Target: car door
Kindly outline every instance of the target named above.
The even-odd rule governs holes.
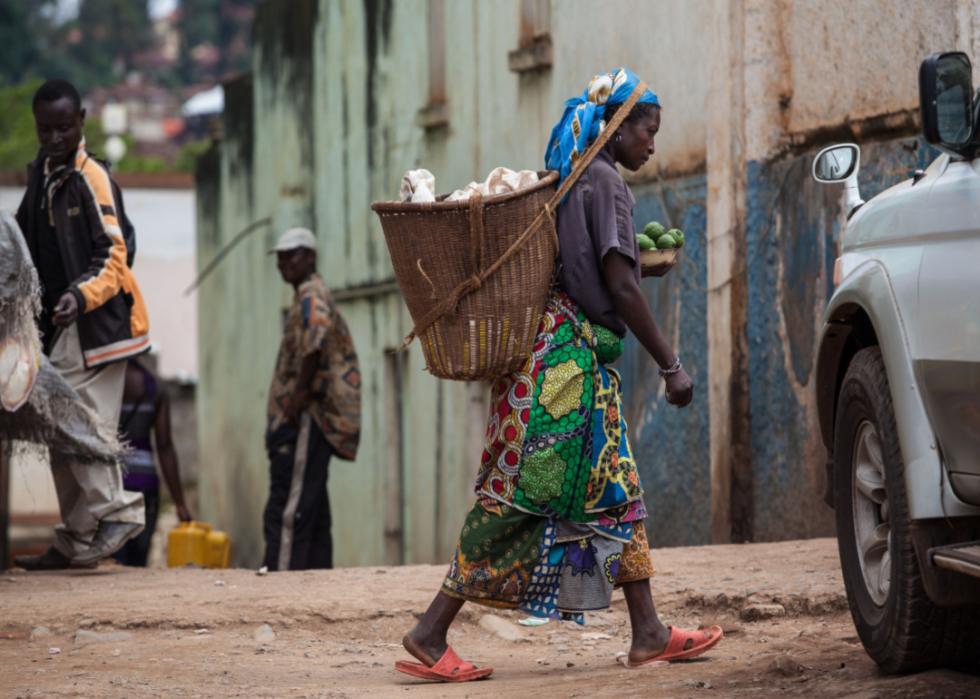
[[[952,161],[935,182],[928,198],[929,228],[921,238],[922,252],[918,277],[916,311],[909,320],[916,347],[915,370],[921,393],[955,493],[966,502],[980,505],[980,159]]]

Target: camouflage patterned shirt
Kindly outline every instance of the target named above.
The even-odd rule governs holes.
[[[288,314],[271,385],[268,406],[268,427],[271,432],[284,424],[286,409],[293,394],[303,358],[312,353],[319,353],[319,363],[312,382],[310,400],[307,409],[338,456],[350,460],[355,459],[360,437],[360,395],[361,379],[357,357],[350,332],[328,289],[318,275],[314,275],[298,287]]]

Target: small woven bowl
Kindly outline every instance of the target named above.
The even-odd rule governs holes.
[[[673,248],[670,249],[640,250],[640,257],[641,275],[644,277],[663,277],[669,270],[675,266],[678,260],[680,248]]]

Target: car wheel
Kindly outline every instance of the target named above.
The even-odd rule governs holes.
[[[923,585],[911,536],[903,462],[884,363],[878,347],[868,347],[855,354],[844,377],[838,400],[834,442],[834,494],[839,551],[849,606],[859,636],[868,654],[886,672],[899,673],[946,665],[975,665],[978,640],[978,616],[974,610],[936,607],[929,599]]]

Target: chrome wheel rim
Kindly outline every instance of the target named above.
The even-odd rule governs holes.
[[[867,592],[876,606],[881,607],[886,603],[891,582],[891,534],[889,522],[889,507],[886,490],[885,471],[879,436],[875,427],[870,421],[863,421],[859,426],[854,444],[852,496],[854,530],[858,557]]]

